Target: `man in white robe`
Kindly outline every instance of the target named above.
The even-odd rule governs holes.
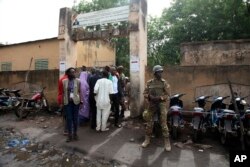
[[[104,70],[102,73],[102,79],[99,79],[96,83],[94,89],[94,93],[96,94],[95,99],[96,99],[97,113],[96,119],[97,123],[96,130],[99,131],[107,131],[110,129],[106,127],[107,122],[110,112],[111,105],[110,102],[110,95],[113,94],[113,89],[112,80],[111,82],[108,78],[109,75],[108,72]]]

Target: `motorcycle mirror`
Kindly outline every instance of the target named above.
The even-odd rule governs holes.
[[[245,106],[246,104],[247,106],[247,102],[245,100],[241,100],[241,104]]]
[[[242,98],[239,97],[235,98],[235,101],[240,101],[241,99]]]

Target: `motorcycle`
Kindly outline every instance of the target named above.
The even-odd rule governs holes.
[[[243,120],[244,130],[244,135],[245,143],[248,148],[250,147],[250,108],[246,110],[244,114]]]
[[[247,147],[250,147],[250,110],[249,108],[245,110],[245,106],[247,106],[247,102],[244,99],[249,96],[245,96],[247,97],[237,97],[235,100],[237,107],[239,111],[240,116],[240,120],[242,121],[244,129],[243,136],[244,134],[244,140]],[[229,106],[230,111],[231,110],[235,110],[235,108],[232,102]],[[237,125],[240,129],[240,123],[241,122],[237,121]]]
[[[18,99],[22,96],[19,94],[20,90],[12,90],[1,88],[0,89],[0,110],[13,110],[19,107],[20,105],[20,99]]]
[[[169,107],[170,105],[169,114],[169,118],[171,130],[173,139],[177,139],[178,135],[178,129],[184,127],[183,123],[182,114],[181,112],[183,108],[183,103],[180,99],[184,94],[174,94],[174,95],[170,97],[170,102]]]
[[[234,110],[226,109],[226,104],[222,101],[229,97],[230,96],[222,97],[221,96],[216,98],[211,106],[211,112],[210,110],[211,115],[210,120],[211,126],[215,132],[216,129],[219,134],[220,138],[220,142],[224,145],[228,144],[230,138],[238,136],[239,132],[239,129],[237,123],[237,117],[240,116],[236,114]]]
[[[199,139],[197,138],[201,138],[202,136],[206,131],[206,115],[205,110],[206,100],[211,96],[200,96],[196,98],[195,103],[199,104],[198,105],[198,107],[194,107],[192,122],[192,126],[193,130],[192,131],[193,133],[192,138],[193,136],[193,141],[195,142]]]
[[[33,92],[36,93],[29,99],[25,98],[21,98],[21,104],[19,108],[15,111],[15,115],[19,118],[25,118],[33,111],[37,112],[42,110],[45,111],[50,112],[50,110],[48,102],[44,93],[44,91],[46,87],[43,87],[41,91],[37,91]]]
[[[223,101],[231,96],[226,96],[224,97],[220,96],[216,98],[215,98],[212,103],[211,106],[210,110],[210,114],[208,116],[208,126],[213,129],[212,130],[213,132],[218,128],[219,118],[221,115],[223,109],[226,109],[226,105]]]
[[[219,118],[218,124],[218,128],[220,135],[220,140],[223,145],[228,144],[230,137],[237,137],[238,135],[239,130],[238,126],[236,122],[237,122],[237,116],[238,116],[235,112],[235,111],[227,109],[223,109]]]

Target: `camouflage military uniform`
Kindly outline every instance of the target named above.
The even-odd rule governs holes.
[[[144,92],[144,97],[149,100],[148,101],[149,103],[147,113],[145,113],[144,118],[147,122],[146,127],[146,134],[147,136],[151,136],[152,134],[154,122],[153,118],[155,112],[160,111],[160,122],[162,129],[162,133],[164,137],[168,138],[169,136],[169,132],[167,124],[167,116],[166,101],[169,96],[168,90],[170,86],[169,85],[164,79],[159,80],[155,79],[152,79],[148,81]],[[158,97],[160,99],[156,101],[155,101],[151,99],[150,100],[150,96]]]

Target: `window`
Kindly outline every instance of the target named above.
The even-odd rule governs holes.
[[[1,63],[1,71],[12,71],[12,63],[10,62],[3,62],[5,63]]]
[[[35,60],[35,70],[47,70],[48,68],[48,59],[39,59]]]

